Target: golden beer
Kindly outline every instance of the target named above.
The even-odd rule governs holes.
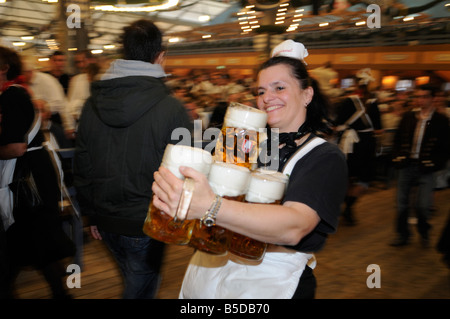
[[[227,163],[217,162],[211,166],[209,177],[209,183],[213,191],[218,195],[226,199],[240,201],[244,201],[250,175],[250,171],[246,168]],[[205,226],[200,220],[196,220],[189,245],[202,251],[218,255],[222,255],[227,252],[231,238],[231,233],[226,229],[216,225],[209,227]]]
[[[153,238],[166,243],[183,245],[188,243],[190,239],[194,225],[194,220],[184,220],[189,205],[185,203],[180,207],[183,211],[183,216],[178,218],[174,218],[156,208],[150,202],[149,210],[143,228],[144,233]],[[167,168],[180,179],[184,179],[184,177],[179,171],[179,166],[189,166],[201,172],[207,176],[211,167],[212,161],[212,157],[210,153],[198,148],[180,145],[173,145],[169,144],[166,148],[163,157],[161,165]],[[181,211],[179,210],[177,214]]]
[[[245,202],[256,203],[262,203],[266,204],[279,205],[284,195],[288,179],[284,174],[276,172],[271,173],[258,171],[252,173],[250,178],[248,191],[245,197]],[[246,259],[255,260],[259,260],[263,257],[267,247],[267,243],[262,242],[240,234],[233,232],[229,250],[233,254]]]
[[[267,114],[261,110],[238,103],[232,102],[227,109],[220,135],[216,144],[214,159],[219,162],[231,163],[252,169],[256,166],[259,153],[259,147],[262,137],[259,130],[265,128],[267,121]]]

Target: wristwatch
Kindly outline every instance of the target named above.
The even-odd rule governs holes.
[[[215,195],[215,198],[211,206],[206,212],[201,221],[205,226],[210,227],[215,225],[216,221],[216,217],[221,205],[222,199],[222,197],[218,195]]]

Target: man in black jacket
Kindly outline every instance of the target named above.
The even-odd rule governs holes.
[[[152,298],[156,295],[159,282],[159,271],[163,255],[163,244],[146,236],[142,230],[152,195],[153,174],[159,167],[167,143],[177,144],[172,136],[175,129],[180,128],[191,129],[191,123],[184,107],[177,99],[171,96],[163,81],[165,74],[161,65],[164,57],[162,45],[162,33],[150,20],[139,20],[124,29],[123,43],[124,59],[115,60],[100,81],[92,83],[90,98],[86,101],[79,122],[74,162],[74,180],[82,213],[90,217],[93,238],[104,240],[116,258],[124,278],[124,298]]]
[[[428,222],[434,185],[434,172],[441,170],[446,164],[449,158],[450,140],[449,119],[445,116],[435,111],[433,100],[437,92],[435,87],[427,85],[421,87],[416,91],[415,100],[417,108],[405,113],[400,122],[394,139],[393,152],[393,160],[398,168],[397,203],[398,213],[396,223],[396,229],[398,236],[390,245],[395,246],[402,246],[408,244],[410,233],[408,226],[409,205],[413,187],[418,186],[415,195],[415,207],[417,215],[417,227],[424,246],[428,246],[430,226]]]

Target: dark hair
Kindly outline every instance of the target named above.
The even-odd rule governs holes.
[[[58,51],[54,51],[51,55],[50,57],[59,56],[65,56],[65,53],[62,51],[56,50]]]
[[[302,129],[310,132],[330,134],[332,131],[331,126],[332,124],[329,118],[329,112],[331,105],[329,100],[321,91],[318,81],[310,77],[303,61],[289,57],[279,56],[271,58],[262,64],[259,71],[275,65],[283,64],[289,67],[293,76],[298,80],[302,89],[309,87],[312,87],[314,94],[311,103],[308,105],[305,123],[302,125]]]
[[[431,96],[434,97],[435,97],[438,92],[440,91],[438,87],[435,85],[434,85],[427,83],[428,84],[424,84],[420,86],[419,85],[419,89],[425,91],[429,91]]]
[[[8,72],[7,70],[6,76],[7,80],[12,80],[18,77],[22,72],[22,62],[20,57],[17,52],[11,49],[4,47],[0,46],[0,69],[5,69],[3,68],[8,67]]]
[[[124,58],[128,60],[136,60],[153,63],[163,49],[162,44],[162,34],[158,27],[150,20],[141,19],[124,28],[124,32],[122,40]]]
[[[84,55],[86,59],[87,57],[88,59],[93,57],[93,55],[91,51],[92,50],[86,49],[82,50],[78,51],[77,50],[76,55]]]

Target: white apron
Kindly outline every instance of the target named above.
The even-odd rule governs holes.
[[[315,258],[313,254],[300,252],[280,246],[270,244],[263,258],[260,262],[251,261],[237,257],[229,253],[224,256],[218,256],[199,251],[195,252],[191,259],[184,277],[179,297],[181,299],[290,299],[296,291],[300,278],[307,264],[313,270],[316,264]],[[310,141],[293,155],[286,164],[283,170],[284,174],[290,175],[297,161],[315,147],[326,141],[316,137]]]

